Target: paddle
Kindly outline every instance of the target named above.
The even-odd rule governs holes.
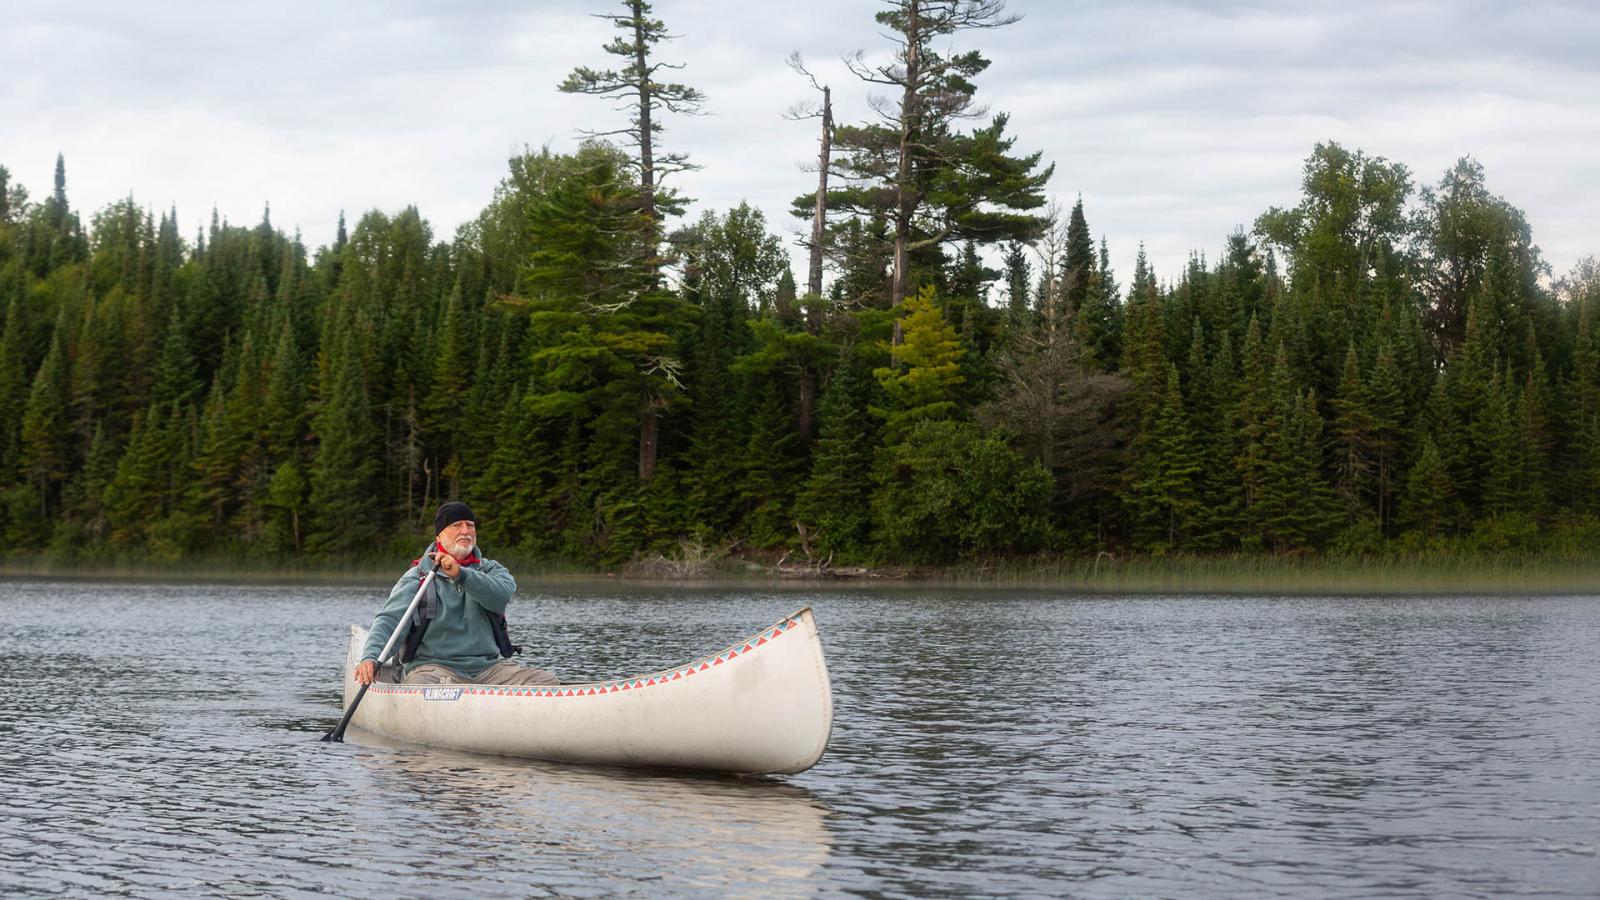
[[[422,581],[410,604],[397,622],[377,661],[379,673],[397,648],[402,631],[402,626],[409,621],[429,585],[437,573],[438,569],[431,569]],[[337,725],[320,739],[324,742],[343,742],[343,735],[349,723],[371,683],[360,686],[350,705]]]

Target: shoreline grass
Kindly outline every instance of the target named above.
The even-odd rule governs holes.
[[[510,556],[499,557],[528,589],[537,586],[659,586],[679,589],[756,586],[768,589],[1029,589],[1081,594],[1282,594],[1287,595],[1600,594],[1600,558],[1536,557],[1486,559],[1277,557],[1264,555],[1116,558],[1100,556],[965,563],[946,567],[896,566],[816,571],[797,567],[782,568],[738,557],[723,557],[689,569],[669,570],[635,565],[612,570]],[[401,570],[393,560],[366,559],[317,563],[218,558],[170,563],[95,560],[0,562],[0,576],[14,579],[207,583],[360,584],[387,586]]]

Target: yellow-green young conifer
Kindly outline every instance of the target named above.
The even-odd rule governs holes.
[[[896,442],[915,422],[954,418],[957,414],[957,387],[965,381],[960,371],[960,362],[965,352],[954,329],[938,307],[933,286],[926,286],[903,303],[903,343],[890,348],[892,364],[874,371],[889,401],[878,413],[885,419],[888,442]]]

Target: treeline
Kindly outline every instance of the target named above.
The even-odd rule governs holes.
[[[972,5],[901,0],[878,18],[899,39],[894,64],[858,72],[891,80],[905,92],[883,120],[836,128],[822,106],[823,179],[795,207],[818,224],[808,244],[821,259],[798,286],[773,226],[747,205],[667,226],[685,201],[662,186],[654,162],[688,163],[655,147],[661,112],[704,100],[689,88],[641,99],[631,144],[518,155],[487,209],[444,241],[415,210],[368,214],[314,251],[263,217],[253,228],[220,221],[187,238],[173,209],[158,215],[121,200],[81,221],[58,158],[53,192],[37,202],[0,167],[0,525],[8,556],[46,554],[55,559],[360,557],[411,551],[441,498],[462,497],[479,509],[493,551],[603,565],[694,546],[769,551],[818,562],[932,562],[1041,553],[1152,552],[1494,552],[1581,548],[1600,535],[1600,270],[1590,260],[1551,286],[1524,215],[1488,190],[1483,170],[1468,158],[1419,191],[1404,166],[1328,143],[1310,154],[1299,204],[1271,210],[1165,281],[1141,257],[1124,290],[1079,201],[1064,215],[1045,207],[1040,156],[1014,154],[1004,115],[961,131],[983,57],[933,50],[972,22],[929,14]],[[649,60],[666,33],[644,2],[626,0],[613,54]],[[562,88],[597,94],[638,71],[577,71]]]

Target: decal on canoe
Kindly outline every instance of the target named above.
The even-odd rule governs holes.
[[[733,660],[756,650],[799,625],[798,619],[790,618],[713,656],[700,659],[678,668],[651,674],[592,684],[551,687],[493,686],[427,687],[374,683],[371,690],[384,694],[414,695],[420,691],[425,700],[454,701],[463,696],[506,696],[530,698],[563,698],[588,696],[658,686]]]

